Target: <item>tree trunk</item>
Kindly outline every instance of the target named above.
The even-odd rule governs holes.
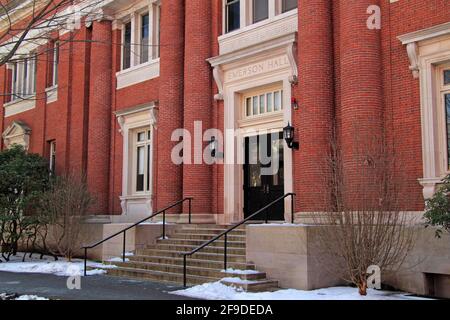
[[[361,280],[359,284],[358,283],[359,294],[362,296],[366,296],[367,294],[367,281],[365,280]]]

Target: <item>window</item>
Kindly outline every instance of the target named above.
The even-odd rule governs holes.
[[[59,56],[59,42],[55,42],[54,45],[52,52],[52,82],[51,80],[50,86],[56,86],[58,83],[58,76]]]
[[[52,85],[54,86],[58,84],[58,76],[59,58],[59,42],[55,42],[53,56],[53,81]]]
[[[223,0],[224,20],[224,34],[268,19],[271,19],[280,14],[291,11],[297,8],[297,0],[241,0],[243,1],[235,0]]]
[[[444,70],[444,85],[450,85],[450,70]]]
[[[49,142],[49,170],[51,175],[55,175],[56,167],[56,140],[55,142],[54,140]]]
[[[124,25],[123,46],[123,60],[122,65],[123,63],[123,69],[127,69],[131,67],[131,30],[132,30],[131,26],[131,22],[129,22]]]
[[[21,58],[11,64],[12,72],[11,100],[12,101],[23,99],[36,93],[36,57],[34,53],[29,55]]]
[[[141,49],[140,56],[141,60],[141,64],[149,61],[149,33],[150,29],[149,22],[149,13],[147,13],[141,16],[141,44],[140,42]]]
[[[240,1],[238,0],[226,0],[225,10],[226,20],[226,32],[230,32],[240,28]]]
[[[446,167],[450,172],[450,68],[442,70],[441,76],[442,77],[441,84],[441,89],[440,89],[443,108],[444,110],[443,114],[445,115],[445,130],[446,136],[445,140],[446,148],[446,154],[447,160]]]
[[[134,137],[135,141],[135,189],[136,193],[147,192],[151,190],[150,166],[151,160],[151,130],[137,130]]]
[[[296,8],[297,8],[298,3],[297,0],[282,0],[282,13],[292,10]]]
[[[267,114],[277,112],[279,112],[283,110],[282,98],[283,92],[282,90],[276,90],[278,91],[273,91],[262,93],[258,95],[254,95],[250,97],[245,97],[244,101],[245,103],[245,116],[249,117]]]
[[[253,7],[252,5],[253,13],[253,23],[254,23],[267,19],[269,16],[269,0],[253,0]]]
[[[154,9],[154,19],[155,23],[153,25],[153,33],[155,36],[152,47],[153,49],[153,58],[156,59],[160,57],[160,45],[159,47],[160,41],[160,23],[161,9],[161,5],[159,4],[154,6],[153,11]]]
[[[135,12],[131,13],[128,17],[124,18],[125,21],[122,30],[122,41],[123,45],[122,54],[122,70],[128,69],[137,65],[146,63],[159,58],[160,24],[160,4],[156,2],[141,8]]]

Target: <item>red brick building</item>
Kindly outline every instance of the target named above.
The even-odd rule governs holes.
[[[93,214],[114,215],[133,219],[188,196],[194,197],[193,210],[199,222],[228,223],[241,220],[260,204],[289,192],[297,193],[295,208],[298,213],[322,211],[333,202],[322,179],[330,173],[323,160],[330,150],[330,142],[333,135],[342,151],[345,175],[353,188],[347,195],[356,201],[362,184],[358,171],[359,164],[353,155],[358,146],[370,144],[365,138],[382,136],[396,156],[396,178],[402,181],[405,194],[401,210],[419,212],[424,210],[424,198],[433,194],[440,179],[449,173],[450,51],[450,2],[446,0],[365,0],[344,1],[314,0],[160,0],[123,1],[109,0],[96,13],[96,18],[83,23],[74,31],[54,31],[52,39],[24,49],[30,52],[45,52],[36,60],[31,59],[22,65],[7,64],[0,68],[0,84],[3,97],[0,101],[0,131],[4,135],[0,143],[2,150],[13,143],[22,143],[28,150],[48,157],[57,174],[70,171],[86,173],[89,186],[98,199]],[[255,131],[281,132],[289,122],[294,128],[299,149],[289,148],[280,136],[274,134],[268,141],[279,156],[280,170],[266,179],[261,174],[262,164],[208,164],[194,159],[196,154],[211,145],[206,129],[217,128],[226,136],[216,151],[216,159],[229,160],[259,152],[249,142]],[[175,164],[171,158],[181,139],[171,139],[175,129],[183,128],[191,133],[193,143],[197,120],[202,124],[203,145],[189,144],[185,136],[184,156],[192,151],[191,163]],[[291,205],[288,199],[283,207],[288,220]],[[22,99],[23,88],[32,99]],[[225,130],[233,130],[234,136],[227,135]],[[274,218],[283,221],[282,213]],[[175,218],[182,222],[185,216]]]

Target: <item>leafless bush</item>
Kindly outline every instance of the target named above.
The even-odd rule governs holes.
[[[387,148],[381,136],[356,136],[352,145],[343,152],[334,139],[331,144],[331,152],[327,160],[331,173],[331,178],[324,178],[334,200],[326,211],[314,214],[314,223],[325,227],[318,228],[318,245],[324,257],[332,257],[333,264],[326,267],[338,274],[342,279],[357,286],[361,295],[367,295],[368,268],[374,265],[379,267],[382,273],[391,272],[399,269],[414,245],[416,232],[409,214],[401,209],[403,203],[401,187],[402,183],[398,176],[394,177],[395,167],[395,158],[393,152]]]
[[[47,238],[49,241],[48,249],[52,254],[64,256],[70,261],[73,257],[76,251],[80,248],[81,242],[80,236],[83,222],[93,201],[93,199],[89,192],[85,181],[73,175],[57,177],[51,189],[44,195],[42,201],[42,211],[48,215],[50,224]]]

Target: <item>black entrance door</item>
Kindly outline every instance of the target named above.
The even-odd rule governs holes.
[[[245,217],[249,216],[276,199],[284,195],[284,170],[283,147],[283,138],[282,133],[273,133],[258,136],[248,137],[245,140],[244,190],[244,213]],[[269,220],[284,220],[284,202],[280,201],[277,205],[272,206],[268,211],[269,216]],[[262,214],[255,217],[255,220],[264,220],[266,214]]]

